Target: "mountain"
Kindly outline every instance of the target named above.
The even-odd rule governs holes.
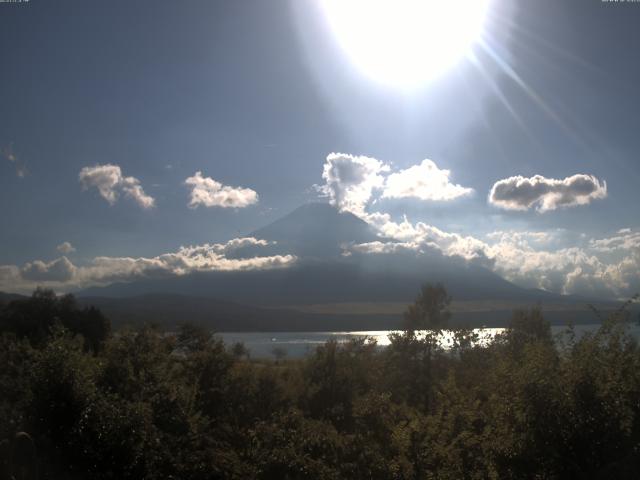
[[[379,239],[372,227],[361,219],[348,212],[340,212],[329,204],[321,203],[311,203],[300,207],[289,214],[274,222],[249,234],[248,236],[275,242],[279,250],[306,258],[319,258],[336,257],[341,255],[343,245],[351,243],[363,243],[375,241]]]
[[[256,271],[218,272],[199,272],[177,277],[148,279],[80,291],[80,296],[125,297],[162,293],[212,298],[217,300],[259,306],[273,306],[345,302],[408,302],[413,300],[423,282],[442,282],[456,300],[513,300],[531,302],[560,300],[564,297],[546,292],[523,289],[507,281],[488,269],[454,257],[447,257],[435,251],[427,255],[342,255],[342,245],[350,243],[360,243],[380,240],[368,224],[351,213],[341,213],[328,204],[308,204],[248,235],[275,242],[271,250],[260,254],[293,253],[299,257],[298,262],[290,268]]]
[[[156,277],[88,289],[76,293],[81,304],[98,306],[116,325],[150,322],[172,327],[185,321],[203,324],[217,331],[249,331],[370,330],[400,327],[404,307],[414,300],[423,282],[442,282],[454,300],[465,304],[464,308],[454,307],[454,321],[476,326],[485,325],[500,326],[506,324],[513,308],[539,303],[548,308],[550,319],[561,322],[574,310],[573,320],[578,323],[584,320],[584,300],[518,287],[483,266],[455,257],[447,257],[435,250],[417,256],[412,252],[388,254],[343,254],[345,246],[382,240],[369,224],[349,212],[340,212],[330,205],[314,203],[302,206],[285,216],[247,235],[270,242],[270,246],[248,246],[234,252],[235,257],[246,258],[258,255],[293,254],[299,258],[291,267],[271,270],[197,272],[181,276]],[[14,299],[0,295],[0,302]]]
[[[28,297],[22,295],[10,293],[0,292],[0,306],[7,304],[14,300],[18,300],[28,298]]]
[[[171,330],[186,322],[202,325],[216,332],[279,331],[366,330],[370,329],[379,330],[400,328],[400,316],[389,313],[376,313],[372,315],[311,313],[291,309],[261,308],[203,297],[171,294],[148,294],[128,297],[78,297],[78,304],[82,307],[94,306],[102,311],[116,329],[126,326],[138,326],[146,323],[159,326]],[[0,292],[0,311],[6,305],[15,300],[28,300],[28,296],[17,295]]]
[[[120,298],[98,297],[81,297],[79,301],[80,305],[98,307],[111,321],[115,328],[126,325],[155,324],[171,329],[185,322],[205,325],[213,331],[223,332],[268,331],[298,331],[396,329],[400,327],[400,315],[378,314],[368,316],[341,314],[318,314],[302,312],[289,309],[264,308],[245,305],[203,297],[171,294],[149,294],[137,296]]]

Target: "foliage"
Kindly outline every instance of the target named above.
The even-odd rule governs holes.
[[[627,330],[626,316],[619,312],[604,321],[600,329],[577,339],[570,329],[561,341],[554,337],[539,308],[515,312],[510,327],[487,346],[478,346],[471,331],[456,331],[454,349],[442,350],[435,331],[446,326],[448,296],[441,286],[424,288],[409,312],[413,327],[391,337],[391,344],[383,350],[372,341],[328,342],[303,359],[251,360],[242,345],[227,346],[201,328],[186,323],[174,335],[146,326],[87,343],[84,329],[69,319],[101,319],[100,313],[78,308],[70,298],[57,298],[39,290],[32,299],[7,306],[2,313],[3,332],[0,336],[0,441],[22,430],[29,432],[37,447],[41,478],[152,479],[408,479],[633,478],[640,467],[640,349]]]
[[[25,338],[35,345],[40,345],[47,341],[53,330],[57,325],[61,325],[72,333],[84,337],[84,348],[97,352],[111,333],[110,323],[99,310],[94,307],[79,307],[74,296],[70,294],[59,297],[51,290],[37,288],[30,299],[14,300],[0,310],[0,332],[12,332],[19,338]]]
[[[421,287],[420,292],[415,302],[407,307],[404,316],[406,330],[416,330],[420,329],[439,330],[447,326],[450,315],[448,308],[451,302],[451,298],[442,284],[426,284]]]

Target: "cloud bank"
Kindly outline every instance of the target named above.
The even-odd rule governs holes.
[[[487,235],[485,240],[443,231],[435,227],[419,222],[413,225],[405,218],[402,223],[386,222],[381,231],[390,240],[351,245],[346,253],[375,254],[398,254],[419,256],[435,252],[448,256],[455,256],[491,269],[505,278],[525,288],[537,288],[561,294],[577,294],[602,298],[628,298],[640,291],[640,231],[625,229],[609,237],[593,239],[583,238],[579,241],[561,238],[569,233],[565,231],[537,232],[521,231],[498,231]]]
[[[191,188],[189,206],[191,208],[197,208],[198,206],[211,207],[234,208],[243,208],[254,204],[258,202],[258,194],[253,190],[249,188],[236,187],[226,186],[210,177],[204,177],[199,170],[193,176],[189,177],[185,180],[185,184]]]
[[[240,271],[284,268],[292,265],[298,259],[292,255],[276,255],[239,258],[229,258],[233,253],[249,247],[267,247],[269,242],[251,237],[234,239],[222,244],[209,244],[181,247],[178,251],[164,254],[154,257],[95,257],[87,265],[77,266],[64,256],[49,262],[38,260],[25,264],[22,268],[14,265],[0,265],[0,290],[28,292],[40,285],[62,290],[105,285],[116,282],[129,282],[137,279],[183,275],[195,272],[220,271]]]
[[[141,208],[146,209],[152,208],[155,204],[155,199],[146,194],[140,184],[140,181],[134,177],[124,177],[119,166],[111,164],[105,164],[82,168],[79,174],[79,179],[84,190],[95,187],[103,198],[111,205],[115,204],[118,199],[119,195],[123,194],[127,197],[133,199]]]
[[[504,209],[525,211],[534,208],[541,213],[563,207],[570,207],[589,204],[592,200],[605,198],[607,194],[607,187],[606,182],[600,182],[594,175],[577,174],[560,180],[548,178],[538,175],[528,178],[520,176],[515,176],[497,181],[493,186],[489,194],[489,203]]]

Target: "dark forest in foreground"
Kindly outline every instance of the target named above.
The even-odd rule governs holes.
[[[0,436],[2,443],[2,479],[17,474],[21,462],[13,441],[16,431],[29,432],[37,449],[28,469],[37,469],[38,478],[75,479],[291,479],[634,478],[640,467],[640,349],[624,328],[628,321],[624,308],[604,319],[598,332],[574,339],[570,327],[561,339],[551,337],[549,325],[537,309],[514,312],[509,330],[487,347],[474,346],[472,332],[459,329],[452,351],[440,350],[433,335],[417,337],[413,329],[447,327],[449,298],[440,286],[426,286],[406,314],[406,331],[393,337],[390,347],[380,351],[372,342],[328,343],[302,360],[251,360],[242,345],[227,346],[200,327],[185,324],[176,335],[167,335],[152,326],[112,333],[108,320],[96,309],[78,307],[72,297],[55,297],[51,292],[37,291],[30,300],[15,300],[2,307],[0,318]]]

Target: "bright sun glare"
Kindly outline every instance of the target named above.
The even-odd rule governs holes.
[[[473,44],[481,35],[489,0],[320,0],[330,25],[340,44],[354,63],[364,72],[375,80],[387,84],[410,88],[424,84],[452,66],[467,53]]]

